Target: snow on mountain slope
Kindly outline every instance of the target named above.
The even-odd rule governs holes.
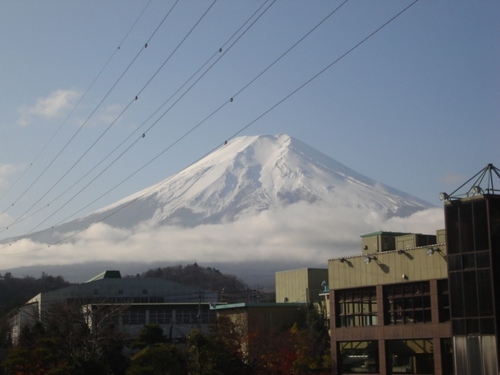
[[[377,230],[413,231],[429,234],[442,227],[442,210],[409,195],[377,182],[354,171],[292,137],[281,134],[274,136],[246,136],[232,140],[217,150],[174,176],[89,215],[14,241],[8,250],[15,256],[9,257],[4,267],[23,266],[42,264],[70,264],[103,261],[137,262],[142,261],[156,265],[160,262],[180,263],[193,262],[236,264],[273,264],[277,271],[286,265],[293,267],[324,266],[326,260],[334,256],[357,254],[359,250],[358,235]]]
[[[72,226],[96,221],[108,216],[104,221],[113,226],[130,228],[140,223],[193,227],[200,224],[213,224],[229,222],[272,208],[283,207],[300,201],[321,202],[332,207],[368,208],[386,216],[408,216],[417,211],[431,207],[428,203],[377,182],[350,169],[296,139],[284,134],[273,136],[247,136],[234,139],[215,152],[175,175],[152,187],[132,195],[85,218],[72,222]],[[109,216],[116,209],[116,214]]]

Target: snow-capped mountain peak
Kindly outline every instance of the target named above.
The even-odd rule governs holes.
[[[192,226],[228,222],[269,209],[278,208],[301,201],[322,203],[335,207],[369,208],[388,216],[407,216],[430,205],[418,199],[377,182],[354,171],[301,142],[285,134],[272,136],[266,135],[240,137],[230,141],[219,149],[186,169],[151,188],[146,189],[101,210],[90,216],[100,216],[136,200],[132,204],[106,220],[109,224],[128,227],[146,221],[151,224]]]

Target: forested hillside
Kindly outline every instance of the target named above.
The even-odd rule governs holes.
[[[140,277],[155,278],[162,278],[179,283],[196,287],[202,290],[217,292],[219,295],[219,300],[229,302],[256,302],[264,299],[273,298],[260,292],[259,290],[251,289],[241,280],[234,275],[224,274],[216,268],[199,266],[196,262],[195,264],[185,266],[179,265],[170,267],[151,269],[139,275]]]
[[[4,275],[0,275],[0,312],[4,313],[18,305],[23,303],[40,293],[54,290],[71,285],[70,283],[60,276],[53,276],[42,273],[41,277],[37,278],[26,276],[22,278],[13,277],[11,273],[7,271]]]

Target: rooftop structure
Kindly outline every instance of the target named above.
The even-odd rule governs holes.
[[[51,314],[55,306],[63,302],[75,306],[79,306],[89,313],[99,308],[115,309],[118,315],[116,318],[120,328],[129,334],[134,335],[146,324],[158,323],[166,330],[178,336],[172,339],[183,339],[191,329],[198,328],[205,329],[215,313],[210,311],[210,304],[217,302],[217,293],[202,291],[197,288],[158,278],[122,278],[119,271],[106,271],[84,283],[72,285],[55,291],[40,293],[25,303],[25,305],[10,314],[11,320],[11,336],[15,342],[23,326],[27,324],[32,324],[36,321],[44,322],[46,314]]]
[[[415,373],[449,374],[453,367],[451,353],[448,349],[451,345],[451,335],[447,281],[446,247],[444,243],[437,243],[437,239],[444,239],[444,231],[440,230],[433,235],[386,232],[382,231],[361,236],[363,243],[381,244],[384,239],[389,239],[385,248],[370,252],[362,251],[362,255],[329,260],[330,324],[333,369],[335,374],[366,372],[385,374],[402,372]],[[422,240],[426,246],[419,246]]]

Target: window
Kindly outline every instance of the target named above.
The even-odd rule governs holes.
[[[447,279],[437,280],[438,293],[439,315],[439,322],[445,322],[450,321],[450,309],[449,294],[448,281]]]
[[[441,339],[441,355],[442,371],[443,375],[453,375],[454,373],[453,368],[454,370],[453,361],[453,347],[451,339],[447,338],[445,339]]]
[[[338,345],[339,370],[340,374],[365,373],[379,373],[379,366],[378,343],[377,341],[356,341],[354,342],[339,342]]]
[[[149,316],[149,320],[150,324],[156,323],[159,324],[169,324],[172,320],[172,315],[170,310],[162,309],[157,309],[153,310],[150,310]]]
[[[392,368],[392,373],[395,374],[399,373],[426,374],[434,374],[434,367],[433,346],[432,339],[424,339],[422,340],[393,340],[387,341],[388,366]]]
[[[336,326],[339,327],[362,326],[368,326],[377,325],[377,309],[376,292],[375,287],[370,287],[368,288],[361,288],[346,290],[340,290],[335,292],[337,304],[336,305]]]
[[[385,320],[385,324],[402,324],[425,323],[431,322],[431,314],[430,289],[429,282],[418,282],[403,284],[391,285],[384,287]]]
[[[124,325],[142,325],[146,324],[146,315],[144,310],[131,310],[126,312],[123,316],[123,320],[122,320]]]

